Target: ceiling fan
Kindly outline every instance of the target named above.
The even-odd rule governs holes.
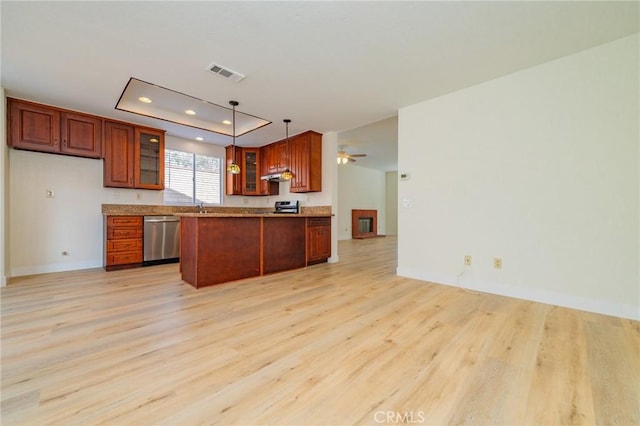
[[[364,154],[349,154],[344,151],[344,146],[340,146],[340,149],[337,154],[337,163],[340,164],[346,164],[349,162],[356,162],[355,157],[365,157],[368,155]]]

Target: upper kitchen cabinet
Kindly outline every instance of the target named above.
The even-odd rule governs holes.
[[[242,195],[243,191],[242,180],[243,180],[242,173],[242,167],[241,169],[241,173],[239,174],[226,173],[226,195]],[[226,146],[226,164],[227,168],[234,160],[238,164],[242,164],[242,148],[238,147],[230,146]]]
[[[274,174],[284,172],[289,166],[289,154],[286,140],[272,143],[264,147],[264,152],[265,174]]]
[[[104,173],[103,183],[105,187],[114,187],[133,188],[134,184],[134,127],[123,123],[105,122]]]
[[[43,152],[69,155],[92,158],[100,158],[102,154],[103,119],[89,115],[25,101],[8,98],[9,125],[8,140],[8,145],[15,148]]]
[[[104,187],[136,188],[160,190],[164,189],[164,131],[130,125],[125,123],[113,122],[105,122],[104,177]]]
[[[236,174],[226,173],[226,195],[245,195],[249,196],[272,195],[277,195],[279,191],[278,183],[274,182],[261,180],[264,168],[264,162],[262,157],[264,150],[260,148],[245,148],[235,147],[235,162],[240,166],[240,174]],[[226,146],[226,152],[227,166],[234,160],[233,146]]]
[[[240,165],[243,185],[242,186],[243,195],[262,195],[261,190],[261,186],[260,173],[261,169],[260,164],[260,150],[256,148],[242,149],[242,161]]]
[[[311,192],[318,192],[322,190],[322,134],[312,131],[308,131],[297,135],[289,140],[290,163],[289,167],[293,175],[290,185],[290,192],[298,193]]]
[[[134,163],[135,161],[134,174],[134,187],[139,188],[160,190],[164,189],[164,132],[152,129],[136,127],[135,132]]]

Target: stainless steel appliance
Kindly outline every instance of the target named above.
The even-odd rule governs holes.
[[[144,222],[143,261],[145,266],[154,264],[178,262],[180,254],[180,218],[173,216],[144,216]]]
[[[299,201],[275,201],[275,214],[298,214],[300,210]]]

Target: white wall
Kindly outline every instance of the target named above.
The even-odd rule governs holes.
[[[101,203],[122,204],[162,204],[162,191],[103,188],[103,161],[90,159],[9,149],[10,173],[9,193],[10,203],[9,213],[10,263],[9,276],[14,276],[98,267],[103,266],[103,217],[101,213]],[[45,189],[54,189],[55,198],[45,198]],[[62,251],[67,251],[70,255],[62,256]]]
[[[351,239],[351,209],[369,209],[378,211],[378,234],[385,234],[386,215],[385,212],[385,172],[362,167],[351,164],[338,166],[338,206],[337,210],[338,218],[337,222],[338,228],[338,240]]]
[[[401,110],[399,116],[399,173],[411,173],[411,180],[399,182],[399,275],[640,320],[639,183],[639,39],[638,34]],[[503,257],[503,270],[492,269],[493,256]],[[463,255],[473,255],[472,266],[464,268]]]
[[[397,235],[398,221],[398,175],[397,170],[393,172],[386,172],[385,177],[385,190],[386,194],[385,199],[385,216],[386,214],[385,231],[385,235]]]
[[[5,142],[0,145],[0,286],[5,286],[7,282],[8,256],[8,245],[9,241],[7,237],[7,225],[8,209],[9,203],[7,202],[9,193],[8,188],[9,175],[8,156],[8,148]],[[0,87],[0,117],[6,117],[6,99],[4,89]],[[6,141],[6,120],[0,120],[0,137],[2,141]]]
[[[3,223],[8,224],[9,231],[7,236],[9,255],[3,276],[16,276],[99,267],[103,266],[103,217],[101,213],[101,204],[163,204],[163,191],[103,188],[103,160],[97,160],[9,149],[3,144],[8,153],[9,171],[8,195],[9,201],[9,215]],[[331,190],[333,183],[331,162],[323,161],[323,189],[328,188],[321,193],[299,194],[288,194],[288,183],[281,183],[280,195],[276,197],[250,197],[224,196],[224,205],[253,207],[272,206],[277,199],[299,199],[302,205],[332,205]],[[224,147],[194,142],[178,138],[167,136],[166,141],[167,148],[225,157]],[[335,158],[336,141],[323,144],[323,155]],[[56,198],[45,198],[45,189],[54,189]],[[67,256],[61,255],[63,251],[69,252]],[[337,246],[334,251],[337,257]]]

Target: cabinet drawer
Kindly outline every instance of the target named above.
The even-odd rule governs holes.
[[[107,232],[107,239],[111,240],[114,239],[131,239],[142,238],[143,232],[142,228],[127,228],[123,227],[121,228],[109,228]]]
[[[330,226],[331,224],[331,217],[312,217],[308,219],[308,226]]]
[[[143,255],[141,251],[132,252],[125,252],[111,253],[107,254],[107,266],[126,264],[137,263],[141,263],[143,260]]]
[[[113,240],[107,240],[107,252],[110,253],[128,251],[142,251],[143,247],[142,240],[140,239],[117,239]]]
[[[131,227],[138,226],[142,227],[143,223],[143,216],[109,216],[107,219],[107,224],[109,227],[114,226],[127,226]]]

